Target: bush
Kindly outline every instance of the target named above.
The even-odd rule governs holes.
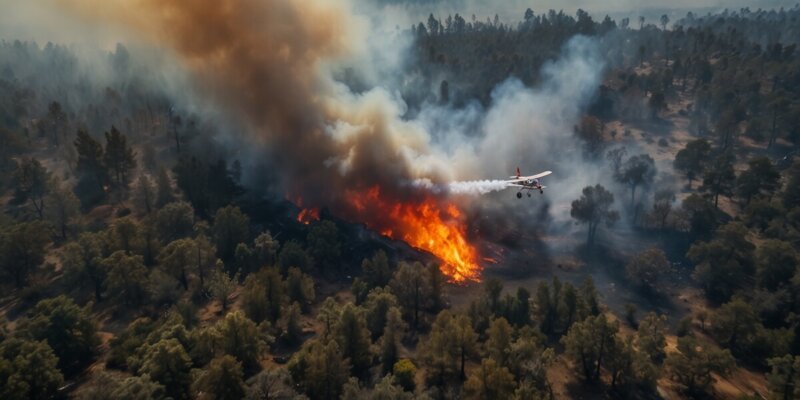
[[[415,365],[408,359],[401,359],[394,364],[393,373],[397,384],[403,387],[407,391],[414,391],[415,387],[415,377],[417,369]]]

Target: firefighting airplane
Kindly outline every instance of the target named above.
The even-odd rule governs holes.
[[[508,177],[512,179],[506,180],[507,187],[512,187],[519,188],[516,194],[516,198],[522,198],[522,192],[527,190],[527,196],[531,198],[531,190],[539,190],[540,194],[543,194],[543,189],[547,187],[542,185],[541,184],[539,179],[549,175],[553,172],[551,171],[546,171],[530,176],[522,176],[518,166],[516,170],[516,175]]]

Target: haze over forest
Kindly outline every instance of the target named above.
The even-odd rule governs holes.
[[[797,1],[697,1],[269,0],[45,0],[34,2],[0,0],[0,60],[0,399],[710,399],[791,399],[800,397],[800,15]],[[514,178],[552,170],[544,178]]]

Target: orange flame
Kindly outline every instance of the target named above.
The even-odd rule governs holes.
[[[414,202],[403,202],[389,201],[382,196],[379,188],[375,186],[365,191],[345,191],[345,198],[348,205],[353,208],[355,219],[362,220],[369,228],[378,231],[385,236],[404,241],[413,247],[430,252],[444,262],[440,270],[454,282],[479,281],[480,268],[476,261],[478,257],[477,252],[466,240],[466,226],[462,214],[454,204],[447,203],[440,206],[438,199],[430,198]],[[381,216],[381,218],[371,221],[363,221],[363,215]]]
[[[320,219],[319,210],[318,208],[310,208],[308,209],[302,209],[299,213],[297,217],[297,221],[307,225],[314,221],[318,221]]]

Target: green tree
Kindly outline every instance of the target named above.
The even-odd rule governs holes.
[[[544,344],[545,339],[541,333],[529,327],[520,329],[518,336],[511,345],[510,356],[510,370],[521,384],[522,389],[520,395],[524,393],[535,393],[544,399],[546,393],[552,393],[551,386],[547,376],[547,372],[555,361],[557,356],[552,348],[547,348]]]
[[[714,200],[714,206],[718,208],[718,201],[720,195],[731,197],[736,183],[736,177],[733,165],[733,159],[731,155],[726,153],[715,158],[707,167],[704,174],[703,183],[700,189],[701,191],[709,194]]]
[[[603,314],[576,323],[570,328],[566,336],[561,339],[561,343],[565,346],[565,352],[571,358],[583,375],[586,381],[593,382],[599,379],[604,360],[608,355],[609,349],[612,345],[619,326],[617,322],[609,322]]]
[[[47,198],[48,207],[45,213],[46,220],[56,229],[62,240],[66,240],[68,232],[70,231],[76,220],[80,215],[80,202],[76,196],[70,191],[63,188],[56,184],[54,184]]]
[[[120,381],[118,388],[112,392],[111,399],[124,400],[139,400],[162,399],[166,398],[166,391],[163,385],[153,382],[147,374],[143,374],[145,375],[128,377]]]
[[[770,134],[767,148],[771,148],[779,136],[781,130],[780,128],[789,108],[790,102],[785,91],[781,90],[773,92],[768,98],[767,108],[768,108],[770,120]]]
[[[148,347],[143,357],[141,366],[139,369],[139,374],[148,374],[151,378],[165,387],[167,395],[175,399],[184,399],[188,397],[187,390],[191,382],[190,370],[192,365],[191,360],[184,347],[177,339],[171,338],[169,339],[163,339]]]
[[[303,311],[307,313],[310,308],[310,305],[314,302],[315,298],[314,280],[308,275],[303,273],[299,268],[293,267],[289,268],[286,280],[286,293],[290,301],[293,301],[298,303]]]
[[[189,203],[183,202],[174,202],[166,205],[158,211],[155,220],[155,226],[161,240],[166,243],[191,235],[194,224],[194,211]]]
[[[391,373],[398,360],[401,346],[400,342],[408,326],[403,321],[401,313],[398,308],[392,306],[387,313],[386,323],[383,329],[383,334],[379,340],[379,358],[382,365],[384,374]]]
[[[278,257],[278,262],[284,271],[290,267],[295,267],[299,268],[303,271],[308,271],[312,264],[312,259],[297,241],[291,240],[284,244]]]
[[[281,316],[281,308],[284,303],[284,286],[280,274],[276,268],[266,268],[255,274],[252,274],[245,279],[244,286],[241,296],[242,298],[242,308],[247,316],[254,321],[259,323],[266,320],[272,323],[276,322]]]
[[[105,370],[101,370],[92,373],[92,377],[88,383],[81,385],[75,394],[75,398],[79,400],[112,400],[116,399],[125,400],[149,400],[154,399],[161,400],[165,398],[165,391],[163,386],[152,381],[148,375],[138,376],[130,376],[123,379],[116,375]]]
[[[335,340],[324,342],[316,340],[306,341],[301,350],[294,354],[288,365],[288,369],[294,380],[312,400],[321,399],[333,399],[338,398],[342,391],[342,387],[347,380],[350,367],[344,358]]]
[[[53,184],[51,174],[37,159],[31,158],[23,158],[17,163],[17,167],[12,176],[12,185],[14,189],[12,204],[18,204],[29,203],[40,220],[44,219],[45,207],[45,201],[49,194]]]
[[[583,189],[583,195],[578,199],[572,202],[572,206],[570,214],[573,218],[588,225],[588,233],[587,244],[590,248],[594,243],[598,226],[603,222],[610,226],[619,219],[619,213],[610,209],[615,197],[602,186],[598,184],[594,187],[588,186]]]
[[[246,274],[257,270],[260,263],[258,263],[257,257],[253,249],[245,243],[239,243],[234,250],[234,257],[233,268],[238,268],[238,271],[243,272]]]
[[[669,272],[671,268],[664,252],[657,248],[651,248],[635,255],[631,258],[626,266],[626,271],[628,278],[638,286],[649,291],[655,291],[661,278]]]
[[[366,282],[369,289],[386,286],[392,278],[392,275],[387,255],[383,250],[379,250],[369,259],[365,258],[361,263],[362,274],[361,279]]]
[[[429,295],[428,311],[434,313],[439,311],[444,308],[445,296],[445,289],[446,279],[439,265],[435,263],[429,263],[425,266],[428,282],[428,286],[430,290]]]
[[[771,398],[777,400],[788,400],[800,398],[800,386],[798,383],[800,380],[800,356],[793,356],[788,354],[782,357],[777,357],[769,359],[769,364],[771,368],[771,372],[767,374],[767,379],[769,383],[772,395]]]
[[[419,344],[418,356],[426,368],[426,378],[431,386],[441,387],[456,376],[458,367],[457,358],[458,349],[455,347],[453,324],[453,316],[449,311],[445,310],[438,314],[436,319],[433,323],[431,330],[427,338]]]
[[[199,371],[192,385],[193,398],[215,400],[239,400],[245,397],[245,389],[241,364],[235,358],[225,355],[213,359],[206,367]]]
[[[398,384],[403,387],[407,391],[414,391],[415,387],[415,379],[417,368],[410,359],[402,359],[397,361],[393,367],[393,374]]]
[[[675,200],[675,193],[670,189],[664,189],[656,192],[654,196],[653,208],[651,214],[653,218],[659,223],[659,227],[662,231],[666,228],[669,215],[673,212],[673,204]]]
[[[747,276],[753,272],[754,254],[755,246],[747,240],[748,230],[739,222],[732,222],[719,228],[715,239],[709,242],[701,242],[693,244],[686,256],[695,264],[694,279],[699,282],[710,299],[721,302],[728,300],[737,288],[741,286]]]
[[[783,286],[789,285],[792,277],[796,274],[798,263],[798,255],[790,243],[778,240],[768,239],[763,242],[757,251],[756,262],[756,273],[757,281],[759,286],[768,290],[774,291]]]
[[[596,316],[600,314],[600,306],[598,297],[598,293],[591,275],[588,275],[582,283],[580,288],[581,306],[582,310],[581,314],[586,316],[591,315]]]
[[[47,230],[41,222],[24,222],[15,224],[0,230],[0,269],[6,277],[11,279],[19,289],[27,282],[30,275],[44,260],[45,253],[44,249],[50,241]]]
[[[484,295],[486,299],[489,309],[492,313],[496,314],[500,313],[500,309],[501,303],[500,298],[503,288],[503,283],[499,278],[489,277],[484,282],[483,287]]]
[[[137,220],[132,217],[128,216],[114,220],[111,226],[107,231],[108,238],[107,243],[110,251],[117,250],[121,250],[130,255],[136,250],[141,247],[139,233],[139,224]]]
[[[630,337],[623,339],[617,336],[609,350],[609,354],[606,363],[611,379],[611,388],[623,394],[629,393],[638,388],[646,389],[649,392],[653,392],[656,386],[659,370],[646,355],[635,350],[633,338]]]
[[[34,340],[46,340],[59,360],[59,369],[68,375],[76,374],[85,368],[93,359],[97,352],[97,347],[100,343],[96,325],[86,310],[80,308],[69,298],[64,295],[40,301],[33,309],[28,319],[19,326],[19,333]]]
[[[633,156],[626,160],[621,169],[620,174],[616,179],[628,185],[631,191],[631,205],[635,204],[635,195],[636,189],[640,186],[649,186],[652,182],[657,172],[654,160],[647,154],[642,154]]]
[[[170,243],[162,249],[158,256],[158,263],[162,269],[171,276],[179,281],[185,290],[188,290],[189,284],[189,270],[192,261],[193,239],[179,239]]]
[[[503,367],[493,359],[483,359],[480,366],[470,377],[464,384],[465,399],[484,399],[488,400],[497,399],[507,399],[513,394],[515,387],[514,376],[509,372],[507,368]]]
[[[51,132],[53,143],[57,148],[60,147],[61,137],[65,135],[66,126],[68,122],[68,118],[66,113],[58,101],[53,101],[48,106],[48,111],[46,116],[44,119],[44,125],[48,127]]]
[[[752,306],[740,298],[737,298],[723,305],[712,315],[711,322],[711,332],[716,341],[720,344],[731,350],[734,355],[742,355],[748,350],[757,337],[759,331],[763,329],[759,318]]]
[[[283,330],[283,337],[288,343],[293,345],[299,343],[302,338],[302,328],[300,324],[300,315],[301,317],[300,307],[297,302],[293,302],[283,314],[280,324]]]
[[[45,340],[39,341],[34,341],[9,338],[0,343],[0,397],[9,400],[44,399],[57,398],[58,390],[63,384],[64,378],[57,366],[59,360]]]
[[[381,288],[377,288],[370,291],[363,306],[366,311],[366,319],[368,328],[371,333],[372,339],[376,340],[383,335],[383,330],[386,325],[389,310],[398,306],[397,298],[388,290]]]
[[[511,326],[504,317],[493,319],[487,332],[488,336],[485,345],[488,356],[496,362],[499,367],[509,367],[512,347],[512,336],[513,330]]]
[[[252,373],[260,368],[259,360],[265,347],[265,343],[255,323],[239,311],[234,311],[226,315],[224,319],[221,320],[214,326],[221,339],[220,346],[222,351],[226,354],[233,356],[242,363],[245,372]]]
[[[278,241],[267,231],[257,235],[254,241],[254,250],[258,260],[259,266],[270,265],[274,265],[276,262],[276,257],[278,249],[280,245]]]
[[[754,196],[763,195],[770,197],[780,188],[780,174],[769,158],[765,157],[759,157],[748,162],[749,168],[741,173],[737,180],[737,191],[740,197],[748,204]]]
[[[429,301],[431,291],[429,282],[425,273],[424,268],[421,263],[417,262],[412,264],[406,263],[400,263],[389,285],[392,291],[395,295],[403,311],[405,318],[409,321],[412,328],[418,329],[420,320],[419,313],[426,307]]]
[[[70,287],[85,288],[89,288],[93,291],[95,300],[98,302],[102,300],[107,273],[106,267],[102,265],[102,239],[100,234],[92,233],[82,233],[76,240],[68,243],[62,248],[59,257],[61,261],[65,281]]]
[[[189,201],[200,216],[205,218],[215,213],[217,209],[228,205],[243,191],[234,178],[233,173],[229,170],[225,160],[220,159],[215,163],[207,163],[196,158],[181,157],[173,170],[177,185],[182,191],[185,197]]]
[[[644,353],[652,363],[658,364],[662,363],[666,355],[665,349],[666,345],[666,339],[665,337],[667,316],[648,313],[639,323],[636,335],[636,345],[640,352]]]
[[[741,219],[746,223],[748,227],[757,229],[759,233],[764,233],[770,226],[771,222],[787,214],[787,212],[780,201],[776,199],[771,200],[764,198],[755,198],[745,208]]]
[[[209,289],[213,298],[217,299],[220,303],[223,312],[225,312],[229,304],[231,295],[233,294],[237,287],[237,283],[239,280],[238,272],[232,279],[222,268],[217,268],[212,272],[209,284]]]
[[[782,197],[783,204],[788,210],[800,203],[800,160],[794,162],[788,173],[788,178],[785,185]]]
[[[678,338],[677,351],[669,353],[666,360],[666,365],[673,379],[684,388],[689,395],[697,396],[707,393],[713,381],[712,372],[721,376],[726,376],[736,364],[729,350],[720,350],[691,336]]]
[[[571,311],[563,307],[561,291],[563,286],[558,278],[554,277],[552,283],[552,287],[545,281],[540,282],[535,293],[534,308],[534,316],[539,325],[539,329],[545,334],[549,335],[555,333],[559,327],[561,319],[561,310],[569,312]]]
[[[675,169],[682,172],[686,175],[689,182],[690,187],[693,180],[704,171],[709,157],[711,153],[711,147],[708,141],[704,139],[698,139],[687,143],[685,148],[679,151],[676,155],[673,165]]]
[[[247,242],[249,237],[249,217],[243,213],[237,206],[227,206],[217,210],[214,219],[213,232],[218,255],[222,260],[229,261],[233,259],[234,254],[236,247],[239,243]]]
[[[143,305],[149,297],[148,282],[148,270],[144,265],[142,256],[134,255],[128,255],[123,251],[117,251],[101,262],[103,269],[107,271],[107,277],[105,284],[111,296],[123,305],[130,307],[134,307]]]
[[[132,148],[127,144],[127,138],[116,127],[112,126],[111,131],[105,133],[106,143],[103,156],[103,162],[113,177],[112,181],[117,187],[127,188],[129,175],[136,166],[136,155]]]
[[[205,236],[201,235],[196,238],[179,239],[170,243],[162,249],[158,257],[159,265],[172,276],[179,280],[186,290],[189,286],[189,278],[191,274],[196,275],[199,279],[200,289],[202,290],[205,286],[206,274],[216,266],[215,248],[208,240]]]
[[[74,143],[78,156],[76,172],[78,176],[78,182],[75,188],[76,193],[80,199],[84,208],[87,209],[103,201],[106,197],[106,184],[108,177],[108,173],[103,161],[103,149],[101,143],[93,139],[86,131],[78,130],[76,139]]]
[[[248,385],[245,398],[247,400],[291,399],[295,399],[301,396],[295,390],[295,386],[289,373],[286,368],[280,367],[275,367],[263,370],[247,381]]]
[[[523,287],[518,287],[515,298],[513,300],[507,307],[507,311],[506,312],[508,321],[518,327],[530,324],[530,316],[531,312],[530,305],[530,299],[531,295],[529,291]]]
[[[323,271],[329,273],[338,270],[341,254],[341,246],[338,229],[334,223],[326,220],[314,225],[309,233],[307,238],[308,248],[311,256],[318,264]]]
[[[693,239],[708,239],[717,227],[717,219],[716,215],[717,211],[713,204],[707,199],[697,194],[693,193],[684,200],[681,207],[681,211],[685,217],[686,223]]]
[[[463,381],[466,377],[466,362],[477,355],[478,348],[477,335],[473,329],[470,319],[465,315],[454,315],[445,309],[438,314],[432,326],[431,331],[426,341],[420,344],[422,351],[421,358],[428,368],[429,373],[428,380],[436,385],[442,385],[457,377]]]
[[[148,215],[156,209],[157,192],[155,185],[152,180],[148,175],[144,174],[140,175],[135,184],[133,196],[132,200],[138,210]]]
[[[343,356],[348,360],[351,367],[352,375],[359,377],[364,376],[367,372],[371,364],[372,356],[370,350],[371,343],[370,336],[363,310],[349,302],[342,308],[338,324],[336,337]]]

